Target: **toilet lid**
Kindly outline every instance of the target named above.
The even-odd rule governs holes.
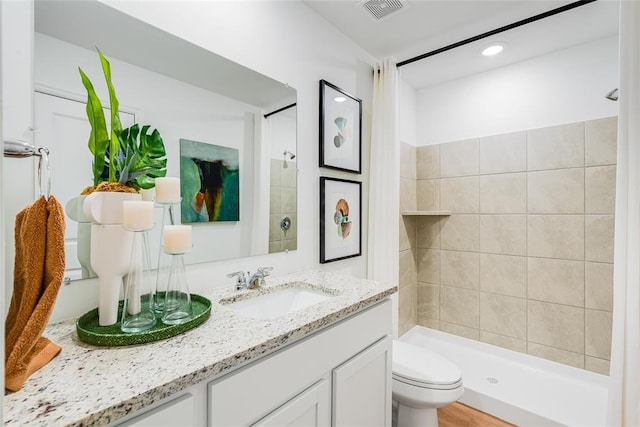
[[[406,380],[411,383],[439,385],[452,385],[461,384],[461,371],[456,365],[438,354],[418,346],[400,341],[394,339],[393,344],[393,376],[400,380]]]

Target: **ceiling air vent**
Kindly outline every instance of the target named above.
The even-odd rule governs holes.
[[[394,0],[363,0],[358,3],[358,5],[363,7],[375,21],[380,21],[399,11],[405,9],[409,6],[406,1]]]

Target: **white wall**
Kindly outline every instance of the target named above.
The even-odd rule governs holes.
[[[241,269],[254,269],[259,266],[273,266],[275,274],[314,268],[338,271],[360,277],[366,277],[367,217],[368,171],[373,65],[376,61],[301,2],[179,2],[129,2],[107,1],[111,6],[275,79],[289,84],[298,90],[298,151],[296,160],[299,169],[298,182],[298,251],[190,266],[188,272],[191,290],[196,292],[215,287],[231,286],[233,281],[225,277],[227,273]],[[318,169],[318,81],[324,78],[363,99],[363,174],[359,176]],[[320,266],[318,226],[319,220],[319,175],[344,177],[363,181],[363,256]],[[97,306],[97,282],[92,280],[74,282],[61,290],[52,320],[74,316]],[[30,72],[26,65],[3,77],[3,84],[24,84],[19,75]],[[15,40],[16,33],[7,34],[3,25],[1,38]],[[10,106],[19,100],[5,97],[5,105]],[[20,35],[28,38],[29,34],[24,31]]]
[[[416,135],[417,127],[416,117],[417,111],[417,107],[416,90],[401,78],[400,82],[399,97],[399,124],[400,142],[415,146],[417,145],[417,139]],[[400,75],[402,78],[402,70],[400,67]]]
[[[617,104],[604,98],[604,94],[618,86],[618,50],[617,37],[609,37],[482,73],[417,90],[417,146],[427,145],[537,128],[617,115]]]

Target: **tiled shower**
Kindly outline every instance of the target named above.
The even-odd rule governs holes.
[[[297,168],[295,161],[289,160],[285,162],[281,159],[271,159],[270,164],[270,200],[269,235],[269,253],[279,252],[289,250],[295,250],[297,247],[297,200],[296,196]],[[289,230],[285,230],[281,227],[281,223],[284,218],[289,218],[290,222],[290,226]]]
[[[417,324],[608,375],[611,337],[616,144],[617,119],[612,117],[538,129],[419,147],[402,144],[400,211],[423,210],[448,210],[451,216],[423,216],[405,215],[400,218],[400,323],[400,335]]]

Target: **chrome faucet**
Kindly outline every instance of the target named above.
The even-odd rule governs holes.
[[[273,268],[274,267],[261,267],[252,275],[248,274],[249,278],[248,283],[248,289],[256,289],[264,284],[264,278],[269,275]]]
[[[264,284],[264,278],[269,275],[273,268],[274,267],[261,267],[252,275],[248,270],[246,273],[243,271],[239,271],[227,274],[228,278],[236,277],[236,290],[249,289],[256,289]]]

